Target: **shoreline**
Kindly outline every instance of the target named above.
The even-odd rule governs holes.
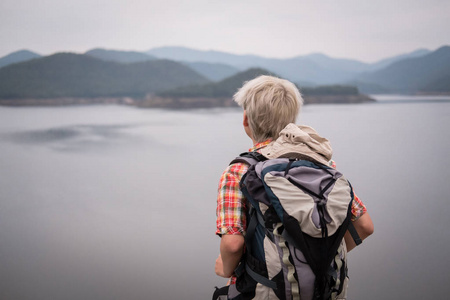
[[[11,99],[0,99],[0,106],[30,107],[35,106],[41,107],[56,106],[63,106],[99,104],[115,104],[131,106],[143,108],[187,109],[206,108],[229,107],[238,107],[231,97],[220,97],[216,98],[202,97],[191,98],[185,97],[164,97],[149,95],[144,98],[118,97],[98,97],[94,98],[80,97],[39,98]],[[375,102],[376,100],[367,95],[360,94],[358,95],[333,95],[311,96],[304,96],[304,105],[313,104],[353,104],[360,103]]]
[[[0,106],[11,107],[51,107],[72,106],[95,105],[122,105],[139,108],[176,109],[199,109],[238,107],[231,97],[219,97],[215,98],[203,97],[163,97],[152,95],[148,95],[144,98],[118,97],[98,97],[94,98],[82,97],[39,98],[11,99],[0,99]],[[372,94],[368,95],[362,94],[357,95],[317,95],[313,96],[303,95],[304,101],[304,105],[315,104],[351,104],[374,103],[399,102],[435,101],[443,99],[450,102],[450,95],[424,94]]]

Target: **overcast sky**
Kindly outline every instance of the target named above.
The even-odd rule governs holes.
[[[0,57],[20,49],[29,49],[45,56],[62,50],[81,53],[96,47],[111,49],[144,51],[158,46],[183,46],[203,50],[215,50],[241,54],[254,54],[263,56],[284,58],[319,52],[335,57],[352,58],[369,62],[422,48],[433,50],[441,46],[450,44],[450,0],[384,0],[372,1],[350,0],[210,0],[55,0],[0,0]]]

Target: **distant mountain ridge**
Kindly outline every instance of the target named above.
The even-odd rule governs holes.
[[[428,54],[433,52],[427,49],[417,49],[417,50],[407,53],[383,59],[376,62],[372,64],[371,71],[379,70],[388,66],[395,62],[406,59],[410,58],[414,58],[427,55]]]
[[[154,96],[148,97],[139,104],[144,107],[187,108],[214,107],[225,107],[238,106],[232,99],[232,97],[244,82],[261,75],[267,75],[278,76],[272,72],[259,68],[252,68],[224,79],[219,82],[208,83],[203,85],[199,84],[177,88],[161,92]],[[358,103],[375,101],[368,96],[360,94],[357,88],[349,86],[336,86],[323,86],[311,88],[300,88],[305,104],[312,103]]]
[[[195,97],[207,97],[211,98],[224,97],[231,98],[236,91],[242,86],[243,82],[250,80],[260,75],[276,75],[269,71],[259,68],[252,68],[247,70],[226,78],[218,82],[208,83],[201,85],[193,85],[182,87],[177,88],[170,90],[165,91],[158,93],[159,96],[166,97],[186,97],[190,98]]]
[[[355,85],[364,93],[450,93],[450,63],[448,58],[450,46],[444,46],[434,51],[422,49],[386,59],[370,64],[350,59],[333,58],[323,54],[317,53],[285,59],[266,58],[254,55],[239,55],[216,51],[204,51],[181,47],[160,47],[145,52],[110,50],[98,48],[87,51],[84,55],[74,54],[84,58],[80,60],[80,66],[75,65],[66,57],[55,67],[55,57],[63,53],[42,57],[36,53],[26,50],[17,51],[0,59],[4,66],[0,68],[0,97],[7,95],[14,97],[33,97],[32,89],[40,98],[44,95],[82,94],[97,95],[139,95],[167,90],[175,90],[183,86],[207,83],[211,81],[223,83],[223,80],[245,70],[258,68],[290,80],[303,88],[325,85]],[[78,92],[69,89],[68,84],[63,88],[57,85],[70,79],[73,87],[80,85]],[[47,67],[61,78],[55,78],[53,83],[46,82],[49,72]],[[94,60],[91,65],[86,62],[87,57]],[[84,75],[80,67],[85,66],[87,71]],[[50,93],[50,87],[59,87]],[[102,80],[113,86],[106,87]],[[41,76],[36,73],[38,69],[42,72]],[[61,72],[65,67],[68,72]],[[85,78],[90,78],[91,84]]]
[[[421,49],[408,53],[389,58],[370,64],[351,59],[333,58],[320,53],[316,53],[284,59],[267,58],[255,55],[238,55],[214,50],[206,51],[182,47],[158,47],[145,52],[110,50],[96,48],[84,53],[104,60],[125,63],[141,62],[152,59],[167,59],[182,62],[209,79],[214,81],[218,81],[241,71],[254,67],[267,69],[278,74],[283,77],[306,86],[311,86],[327,84],[346,83],[353,81],[363,72],[375,71],[402,59],[429,54],[429,50]],[[8,57],[0,58],[0,62],[5,58],[3,66],[16,62],[24,61],[30,58],[21,58],[12,62]]]
[[[351,59],[345,59],[333,58],[323,54],[317,53],[285,59],[266,58],[254,55],[240,55],[210,50],[209,51],[197,50],[184,47],[158,47],[145,52],[157,57],[180,61],[194,62],[199,61],[214,63],[228,64],[238,69],[243,70],[254,67],[266,69],[276,73],[285,78],[303,85],[315,85],[347,83],[355,79],[360,73],[374,71],[380,69],[394,62],[411,57],[417,57],[428,54],[429,50],[422,49],[382,60],[378,62],[370,64]]]
[[[213,98],[220,97],[224,97],[231,98],[242,85],[245,82],[262,75],[267,75],[279,77],[277,74],[261,68],[251,68],[217,82],[208,83],[200,85],[199,84],[181,87],[157,93],[158,96],[167,97],[184,97],[188,98],[195,97],[209,97]],[[298,87],[303,95],[313,96],[322,95],[358,95],[359,93],[357,88],[352,86],[322,86],[317,88]]]
[[[444,46],[434,51],[423,56],[409,58],[395,62],[383,69],[370,73],[362,74],[358,79],[362,81],[380,85],[393,91],[402,92],[450,92],[450,46]]]
[[[306,55],[301,55],[289,58],[281,59],[264,57],[250,54],[239,55],[220,51],[210,50],[198,50],[190,48],[178,46],[165,46],[151,49],[145,52],[156,57],[169,59],[178,61],[195,62],[199,61],[213,63],[221,63],[235,66],[236,67],[242,66],[241,69],[255,65],[259,65],[266,60],[287,60],[287,61],[303,59],[312,61],[323,67],[326,63],[328,67],[335,68],[339,67],[347,71],[354,71],[359,72],[379,69],[385,67],[393,62],[407,58],[423,56],[433,51],[426,49],[420,49],[410,52],[382,59],[373,63],[366,63],[354,59],[344,58],[333,58],[327,55],[320,53],[314,53]]]
[[[96,48],[85,52],[85,54],[91,56],[104,60],[109,61],[113,61],[121,63],[133,63],[142,62],[150,60],[158,60],[155,56],[141,52],[132,51],[128,51],[108,50],[100,48]],[[182,62],[195,71],[209,79],[216,81],[220,80],[227,77],[239,72],[239,70],[229,65],[216,63],[198,62]]]
[[[40,57],[42,56],[34,52],[27,50],[20,50],[15,52],[14,52],[0,58],[0,68],[8,65],[25,61]]]
[[[157,60],[131,64],[123,64],[101,60],[90,56],[70,53],[59,53],[53,55],[7,66],[0,69],[0,98],[47,98],[70,97],[94,97],[115,96],[142,97],[147,94],[186,85],[208,83],[207,79],[183,64],[167,60]]]
[[[223,79],[233,75],[239,72],[240,70],[236,68],[229,65],[216,63],[198,62],[186,62],[185,64],[200,74],[211,80],[215,81],[219,81]]]
[[[245,70],[251,68],[261,68],[269,70],[278,74],[283,77],[296,82],[308,82],[312,85],[325,84],[338,81],[345,81],[353,76],[355,72],[349,72],[345,70],[330,69],[329,67],[325,67],[311,59],[302,56],[286,59],[267,58],[254,55],[238,55],[212,50],[208,51],[196,50],[183,47],[161,47],[150,50],[146,52],[157,57],[180,61],[194,62],[199,61],[211,63],[220,63],[230,65],[240,70]]]
[[[101,59],[107,61],[113,61],[123,63],[131,63],[142,62],[152,60],[156,60],[157,58],[148,54],[140,52],[132,51],[128,51],[110,50],[99,48],[95,48],[84,53],[87,55]]]
[[[234,66],[241,66],[240,69],[246,68],[248,65],[259,64],[265,58],[255,55],[237,55],[224,52],[220,51],[210,50],[206,51],[193,49],[185,47],[172,47],[168,46],[166,47],[162,47],[154,48],[145,52],[148,54],[153,55],[159,58],[164,58],[173,60],[177,61],[194,62],[198,62],[219,63],[226,64]]]
[[[332,58],[324,54],[320,53],[315,53],[307,55],[294,57],[296,59],[306,59],[312,61],[318,65],[323,68],[338,69],[349,72],[362,72],[367,70],[370,68],[370,64],[351,59],[336,58]]]

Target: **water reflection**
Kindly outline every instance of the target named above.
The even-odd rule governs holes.
[[[130,130],[143,126],[134,124],[124,125],[75,125],[35,130],[20,131],[7,134],[6,138],[14,143],[32,145],[42,145],[47,146],[57,151],[81,151],[99,147],[103,148],[111,146],[115,144],[133,143],[135,138],[130,132]]]

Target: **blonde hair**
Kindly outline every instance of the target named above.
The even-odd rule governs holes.
[[[270,138],[275,139],[279,136],[279,132],[290,123],[295,123],[301,107],[303,100],[299,91],[295,85],[289,81],[275,77],[263,75],[244,83],[244,84],[233,97],[234,101],[245,110],[247,116],[253,139],[257,142],[262,142]]]

